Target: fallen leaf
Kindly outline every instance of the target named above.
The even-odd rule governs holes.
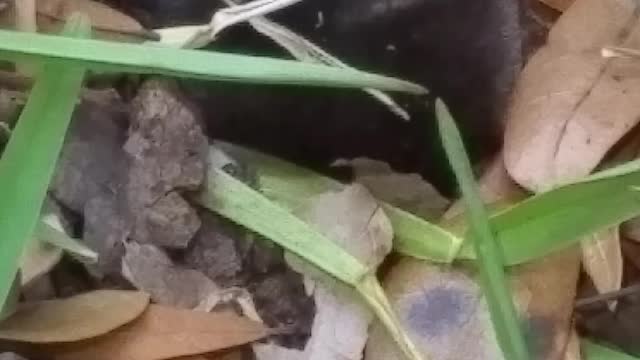
[[[354,257],[371,269],[375,269],[391,251],[393,234],[392,226],[385,213],[371,193],[363,185],[355,184],[346,187],[338,192],[329,191],[314,198],[308,208],[299,212],[299,216],[313,225],[325,235],[338,244]]]
[[[47,346],[45,350],[57,360],[110,360],[114,359],[125,360],[161,360],[190,355],[205,354],[258,340],[268,335],[268,331],[263,324],[252,321],[229,312],[211,313],[179,309],[157,305],[151,305],[136,321],[98,338],[76,343],[52,346]]]
[[[221,290],[216,284],[200,271],[183,268],[172,263],[171,259],[158,247],[148,244],[140,244],[131,242],[125,244],[126,253],[122,261],[122,273],[135,287],[149,293],[154,303],[182,308],[209,311],[221,300]]]
[[[109,40],[140,42],[150,39],[158,39],[156,35],[148,31],[134,19],[98,1],[88,0],[20,0],[18,8],[13,5],[13,1],[4,9],[0,10],[0,27],[35,32],[37,28],[40,32],[49,33],[58,33],[69,15],[75,12],[85,13],[90,19],[97,37]]]
[[[131,291],[99,290],[68,298],[20,304],[17,310],[12,316],[0,323],[0,339],[34,343],[46,343],[69,342],[87,339],[102,335],[132,321],[142,313],[149,303],[149,297],[146,293]]]
[[[585,270],[592,280],[595,287],[599,293],[603,293],[620,290],[622,285],[623,265],[619,226],[615,226],[593,234],[581,242],[582,256],[582,262]],[[610,307],[613,309],[615,303],[610,303]]]
[[[133,41],[142,41],[149,37],[148,33],[141,24],[134,19],[100,2],[91,0],[37,0],[38,27],[41,32],[52,33],[57,33],[61,28],[66,20],[72,13],[77,12],[83,13],[87,15],[91,21],[92,26],[97,32],[99,37],[122,41],[126,40]]]
[[[438,266],[410,258],[403,258],[391,270],[385,281],[385,288],[408,333],[429,360],[449,360],[504,359],[496,341],[493,327],[484,297],[475,272],[470,267],[458,266],[452,267]],[[529,330],[529,347],[533,358],[543,360],[556,359],[563,354],[569,338],[576,283],[579,272],[579,258],[576,249],[570,249],[522,266],[512,267],[509,277],[516,306]],[[365,355],[365,360],[404,360],[402,356],[384,333],[379,324],[375,324],[371,332]]]
[[[579,0],[564,13],[550,31],[547,44],[531,57],[521,74],[517,84],[507,123],[505,137],[505,163],[510,174],[521,185],[535,192],[539,192],[581,178],[594,170],[610,148],[627,132],[640,121],[640,109],[636,106],[640,99],[640,67],[630,59],[604,59],[600,53],[602,47],[608,45],[623,45],[627,47],[640,47],[640,26],[637,15],[637,3],[632,0]]]
[[[538,0],[550,7],[561,12],[563,12],[567,10],[576,0]]]
[[[314,296],[316,311],[312,327],[311,336],[303,350],[289,349],[270,344],[255,344],[253,348],[258,360],[360,360],[368,337],[368,329],[374,318],[373,313],[352,289],[326,276],[322,276],[318,270],[287,253],[286,259],[295,270],[304,274],[307,287]],[[356,184],[347,187],[341,192],[328,192],[314,198],[307,209],[301,211],[300,216],[341,246],[360,261],[374,270],[391,250],[392,232],[390,223],[374,198],[362,185]],[[320,279],[317,283],[312,279]]]
[[[366,158],[358,158],[350,160],[340,160],[334,164],[350,166],[354,172],[354,182],[364,185],[371,193],[376,198],[428,220],[438,219],[449,205],[448,200],[439,193],[437,189],[427,182],[418,174],[406,174],[394,172],[387,163]]]

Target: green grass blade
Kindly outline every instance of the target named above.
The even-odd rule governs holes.
[[[224,142],[216,142],[216,145],[230,155],[256,172],[261,193],[271,200],[288,209],[295,209],[303,205],[309,198],[330,190],[338,191],[344,186],[339,182],[310,170],[262,153]],[[442,228],[403,210],[386,203],[381,203],[391,223],[394,230],[394,249],[402,253],[409,254],[415,257],[436,262],[449,263],[454,259],[462,245],[462,238],[447,231]]]
[[[398,91],[424,95],[427,91],[422,86],[401,80],[350,69],[343,69],[288,60],[230,54],[209,51],[178,49],[157,46],[121,43],[89,39],[66,38],[58,36],[0,30],[0,59],[13,61],[28,60],[56,61],[66,64],[80,65],[93,70],[147,74],[151,73],[208,80],[231,81],[250,83],[277,84],[291,84],[359,88],[371,88],[389,91]]]
[[[594,174],[580,181],[535,196],[513,206],[495,213],[491,217],[492,226],[502,249],[505,265],[514,265],[539,258],[552,252],[577,243],[581,238],[593,232],[622,222],[640,214],[640,194],[635,188],[640,182],[640,159]],[[270,199],[291,210],[302,205],[310,197],[328,190],[339,190],[343,185],[339,182],[288,162],[259,152],[223,142],[216,142],[218,146],[256,172],[261,192]],[[458,254],[462,240],[454,234],[402,210],[383,204],[394,228],[394,249],[406,255],[431,261],[448,263],[456,256],[462,259],[476,259],[473,241],[465,241]],[[592,208],[607,209],[601,212],[592,212]]]
[[[544,256],[555,250],[563,249],[578,242],[586,236],[592,233],[640,215],[640,193],[635,187],[640,185],[640,161],[634,161],[592,175],[579,182],[562,186],[545,193],[539,194],[511,207],[496,213],[492,218],[492,224],[501,245],[507,265],[517,264]],[[459,255],[464,258],[476,258],[472,247],[467,242]]]
[[[258,192],[221,169],[211,168],[205,189],[196,200],[203,206],[276,242],[288,250],[304,258],[338,279],[348,284],[355,285],[367,274],[368,270],[360,262],[306,223],[295,216],[287,210],[275,204]]]
[[[70,118],[80,91],[85,71],[82,67],[53,64],[45,64],[32,90],[29,98],[0,160],[0,189],[2,201],[0,205],[0,253],[4,259],[0,263],[0,306],[5,302],[17,270],[19,258],[25,245],[32,235],[38,221],[40,212]],[[79,17],[71,17],[63,32],[67,36],[90,36],[90,26],[86,20]]]
[[[502,254],[490,225],[488,213],[479,195],[479,191],[460,134],[452,117],[442,100],[438,99],[436,103],[436,111],[439,129],[444,147],[460,188],[467,210],[467,214],[478,262],[478,268],[485,295],[498,341],[506,359],[523,360],[530,358],[518,318],[507,283]]]
[[[640,358],[629,355],[621,352],[598,344],[590,340],[582,339],[581,344],[582,353],[585,360],[640,360]]]

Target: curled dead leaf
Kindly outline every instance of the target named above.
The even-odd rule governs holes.
[[[104,334],[132,321],[144,311],[149,302],[149,296],[145,293],[133,291],[99,290],[64,299],[59,299],[20,304],[16,312],[11,316],[0,323],[0,339],[14,341],[37,343],[50,343],[78,341],[95,337]]]
[[[578,0],[560,18],[549,33],[548,42],[530,60],[521,74],[517,84],[505,133],[505,161],[508,171],[519,184],[535,192],[578,179],[590,173],[599,163],[610,148],[628,131],[640,121],[640,109],[637,105],[640,100],[640,66],[628,59],[605,59],[599,54],[604,45],[623,45],[629,47],[640,47],[640,22],[638,22],[637,3],[632,0]]]
[[[80,342],[44,347],[45,352],[54,355],[55,360],[111,360],[115,359],[126,360],[159,360],[191,355],[205,354],[258,340],[268,335],[268,330],[264,325],[228,312],[210,313],[172,308],[159,305],[151,305],[136,321],[100,337]]]

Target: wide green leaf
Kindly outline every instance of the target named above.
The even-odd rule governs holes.
[[[0,308],[5,301],[15,278],[19,259],[27,241],[31,238],[38,221],[40,212],[55,166],[73,110],[80,92],[85,71],[81,66],[58,63],[47,64],[43,66],[24,109],[0,159],[0,190],[2,201],[0,205],[0,253],[2,257],[0,264]],[[62,33],[67,36],[88,37],[92,31],[86,18],[75,16],[69,20]]]
[[[319,86],[366,88],[422,94],[427,92],[424,87],[405,81],[355,70],[338,68],[289,60],[221,53],[212,51],[177,49],[158,46],[122,43],[90,39],[71,38],[49,35],[0,30],[0,59],[14,61],[35,60],[87,67],[92,70],[120,72],[129,72],[141,74],[159,74],[207,80],[230,81],[248,83],[277,84],[299,84]]]

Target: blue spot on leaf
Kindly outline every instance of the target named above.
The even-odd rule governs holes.
[[[469,293],[463,290],[450,287],[440,286],[428,290],[416,301],[410,306],[408,314],[408,320],[410,327],[423,336],[430,337],[446,336],[451,331],[455,331],[466,323],[474,310],[475,301],[473,296]]]

